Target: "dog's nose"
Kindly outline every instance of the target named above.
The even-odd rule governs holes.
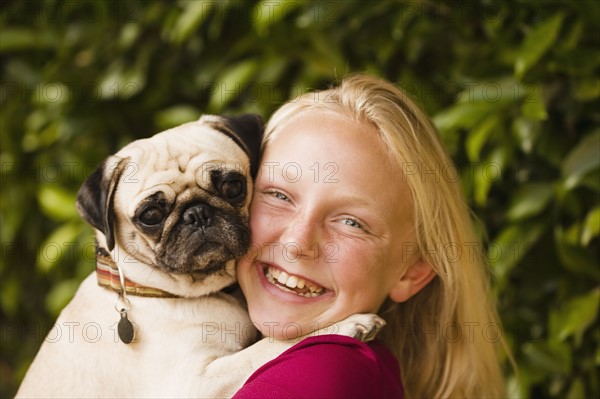
[[[183,220],[185,224],[189,225],[198,229],[203,229],[211,225],[212,219],[214,213],[213,209],[210,205],[204,204],[198,204],[192,206],[185,210],[183,216]]]

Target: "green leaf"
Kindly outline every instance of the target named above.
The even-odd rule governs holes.
[[[535,87],[531,90],[528,90],[527,95],[523,101],[521,109],[522,115],[527,118],[538,121],[546,120],[548,117],[548,115],[545,104],[541,95],[541,87]]]
[[[550,316],[550,324],[552,336],[551,339],[556,339],[563,341],[571,336],[576,336],[576,343],[581,343],[581,339],[583,334],[594,322],[597,318],[600,305],[600,288],[597,288],[586,294],[571,299],[558,310],[551,311]]]
[[[566,396],[566,399],[579,399],[584,398],[586,397],[584,383],[582,379],[583,378],[576,378],[572,383]]]
[[[591,77],[575,81],[574,90],[574,95],[575,99],[582,101],[590,101],[600,97],[600,80],[595,77]]]
[[[513,103],[524,98],[528,101],[540,92],[538,84],[524,84],[515,80],[513,77],[500,77],[495,80],[469,80],[464,82],[465,88],[458,96],[459,103],[470,103],[485,102],[500,105]]]
[[[2,306],[2,310],[10,316],[16,316],[17,312],[19,308],[20,297],[21,291],[25,288],[22,283],[13,277],[7,278],[4,277],[2,283],[2,290],[0,290],[0,303]]]
[[[37,86],[33,96],[34,101],[41,104],[63,104],[73,100],[70,96],[70,89],[64,84],[60,82],[46,82]]]
[[[471,128],[481,121],[485,117],[489,115],[491,111],[498,107],[497,103],[481,101],[482,102],[458,103],[450,108],[443,111],[434,116],[433,121],[437,128],[441,131],[447,131],[458,128]]]
[[[568,347],[565,343],[559,342],[552,343],[542,342],[536,342],[532,343],[525,343],[522,347],[522,351],[530,366],[540,372],[547,374],[567,374],[571,366],[572,357]]]
[[[515,75],[518,79],[522,79],[525,74],[531,67],[535,65],[544,54],[554,43],[561,28],[564,17],[564,13],[560,12],[549,19],[541,23],[529,32],[518,53],[515,63]]]
[[[57,228],[46,238],[38,252],[37,257],[37,268],[44,273],[48,272],[52,269],[66,256],[73,258],[75,249],[77,246],[77,238],[79,231],[79,224],[73,223],[66,223]]]
[[[588,213],[584,222],[582,235],[581,236],[581,243],[583,246],[587,246],[593,238],[598,236],[600,233],[600,206],[598,206],[592,210]]]
[[[488,194],[495,179],[493,179],[486,177],[487,174],[485,165],[479,164],[473,170],[473,197],[476,204],[483,207],[487,205]]]
[[[502,148],[497,148],[482,162],[476,163],[471,173],[472,174],[466,178],[473,179],[474,200],[479,205],[484,207],[487,203],[487,199],[489,191],[495,182],[499,182],[502,178],[502,171],[506,162],[507,155],[505,150]]]
[[[555,237],[556,247],[559,257],[561,265],[566,269],[572,272],[582,275],[586,275],[595,279],[600,279],[600,268],[598,268],[598,260],[592,251],[586,249],[571,243],[568,236],[568,232],[559,227],[555,227]]]
[[[539,121],[526,118],[518,117],[513,120],[512,131],[513,135],[517,138],[517,142],[520,146],[523,151],[527,154],[531,153],[538,138],[539,137],[541,125]]]
[[[237,100],[243,99],[248,88],[246,86],[256,72],[258,66],[255,60],[251,59],[233,65],[224,71],[217,83],[209,101],[209,108],[210,112],[217,113],[222,112],[226,105]]]
[[[515,221],[525,219],[539,214],[547,207],[553,197],[554,191],[553,185],[549,183],[529,183],[521,186],[515,194],[511,202],[511,205],[507,213],[508,220]]]
[[[201,112],[197,108],[187,105],[176,105],[161,111],[155,117],[157,127],[161,130],[165,130],[179,125],[188,122],[196,120],[201,116]]]
[[[564,35],[562,39],[562,45],[560,50],[565,52],[569,50],[575,49],[580,42],[584,28],[584,24],[582,20],[577,20],[573,25],[568,34]]]
[[[55,220],[60,221],[69,220],[78,216],[75,206],[76,198],[76,194],[68,191],[59,185],[57,184],[44,184],[38,189],[37,198],[43,213]]]
[[[198,26],[204,22],[212,10],[213,7],[218,3],[210,1],[187,1],[184,8],[176,21],[172,30],[170,33],[170,38],[173,43],[181,43],[187,39],[194,31]]]
[[[291,12],[299,9],[299,6],[303,6],[306,2],[305,0],[280,0],[275,2],[270,0],[262,0],[256,4],[253,10],[253,22],[255,30],[260,34],[263,35],[267,32],[269,27],[279,22],[287,15]]]
[[[502,230],[495,239],[489,246],[487,254],[489,262],[492,266],[500,284],[505,282],[509,273],[523,258],[528,252],[531,247],[537,243],[540,237],[546,229],[546,224],[542,222],[530,222],[526,224],[509,225]]]
[[[62,281],[56,284],[51,290],[46,297],[46,306],[49,312],[56,318],[61,311],[69,302],[72,299],[80,284],[79,279],[69,279],[71,280]]]
[[[600,194],[600,168],[598,168],[587,174],[579,181],[578,186],[584,187],[588,188],[598,194]]]
[[[112,100],[121,99],[126,100],[140,93],[143,89],[145,85],[145,76],[141,66],[125,67],[121,60],[115,60],[108,68],[104,75],[100,77],[99,86],[98,90],[101,98],[107,100]]]
[[[33,49],[37,50],[42,49],[54,49],[60,42],[52,30],[46,30],[42,33],[39,33],[31,29],[26,28],[14,27],[15,28],[3,29],[0,30],[0,53],[6,53],[18,50],[29,50]]]
[[[600,168],[600,130],[597,130],[592,133],[588,134],[581,140],[577,146],[570,151],[562,165],[562,174],[564,181],[564,185],[567,190],[575,188],[580,182],[585,175],[595,169]]]
[[[468,158],[471,162],[479,162],[481,150],[494,128],[501,124],[501,117],[497,114],[491,114],[478,124],[467,136],[465,145]]]

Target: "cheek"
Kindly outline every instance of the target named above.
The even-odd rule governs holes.
[[[368,282],[373,280],[380,272],[377,267],[382,260],[378,250],[367,245],[345,245],[341,242],[336,248],[337,254],[330,250],[329,258],[331,259],[333,268],[338,271],[338,276],[337,280],[343,283],[353,285],[364,285]]]
[[[279,227],[285,225],[280,218],[279,218],[267,211],[269,210],[259,204],[253,203],[250,212],[250,224],[252,235],[252,242],[260,245],[264,243],[276,241]]]
[[[380,247],[365,245],[341,249],[339,259],[335,267],[338,268],[337,280],[339,284],[353,290],[353,294],[365,298],[383,297],[388,294],[386,291],[391,279],[395,278],[395,273],[391,272],[394,265],[394,261],[388,258],[389,254]]]
[[[239,283],[243,290],[244,290],[247,277],[249,272],[252,265],[252,261],[253,257],[248,254],[238,261],[236,265],[236,271],[237,279]]]
[[[259,211],[251,210],[249,222],[251,231],[251,242],[255,244],[259,243],[264,242],[264,238],[268,233],[267,229],[268,225],[265,220],[266,219],[263,214]]]

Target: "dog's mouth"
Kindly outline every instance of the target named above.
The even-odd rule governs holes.
[[[189,272],[192,273],[202,275],[208,275],[221,272],[225,270],[228,260],[217,260],[210,262],[206,265],[198,269],[193,269]]]
[[[169,236],[161,240],[156,249],[156,264],[166,272],[178,274],[188,274],[192,273],[196,276],[205,276],[217,273],[227,273],[226,266],[228,262],[245,254],[248,249],[250,236],[244,223],[236,223],[214,214],[212,224],[205,233],[200,229],[192,229],[181,223],[176,224],[170,231],[163,233]]]
[[[227,251],[223,243],[213,242],[206,242],[201,245],[193,252],[194,256],[205,256],[206,254],[215,253],[226,253]]]
[[[176,257],[172,256],[167,258],[175,262],[169,262],[165,260],[158,262],[157,267],[170,273],[177,274],[189,274],[196,277],[204,277],[208,275],[225,272],[226,266],[228,261],[235,259],[235,255],[231,253],[224,244],[216,242],[205,242],[196,249],[185,254],[183,253],[177,255]]]

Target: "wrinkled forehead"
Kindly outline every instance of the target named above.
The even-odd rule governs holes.
[[[128,159],[119,183],[137,189],[128,191],[142,192],[151,191],[158,186],[169,186],[176,192],[193,185],[204,187],[210,183],[210,172],[215,169],[224,170],[234,170],[246,176],[250,181],[250,162],[248,156],[235,142],[225,135],[205,125],[196,123],[190,123],[158,134],[150,138],[132,142],[116,154],[119,157]]]
[[[132,173],[134,168],[149,173],[163,171],[178,171],[184,175],[190,170],[195,170],[206,163],[234,165],[239,164],[241,168],[248,166],[250,160],[243,150],[234,141],[222,133],[203,124],[192,122],[157,134],[149,138],[135,141],[129,144],[115,155],[128,159],[134,165],[130,167]]]

